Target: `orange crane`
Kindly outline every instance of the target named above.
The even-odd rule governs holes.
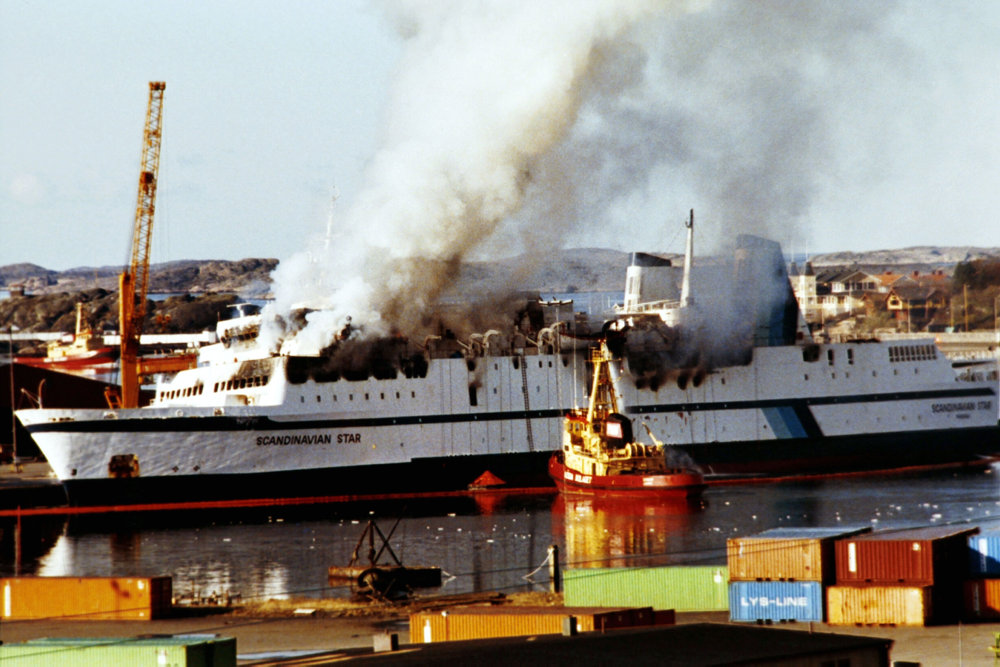
[[[117,397],[112,391],[107,394],[110,407],[138,408],[141,371],[139,356],[139,343],[144,327],[149,274],[149,255],[154,213],[162,130],[162,108],[165,82],[149,82],[150,90],[143,137],[143,148],[135,220],[132,234],[130,263],[119,276],[120,297],[119,306],[121,393]]]

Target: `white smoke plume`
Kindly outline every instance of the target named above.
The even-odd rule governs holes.
[[[416,329],[455,277],[461,262],[475,253],[525,254],[529,261],[543,261],[545,252],[562,246],[567,230],[593,232],[594,245],[608,245],[644,226],[664,227],[693,206],[700,214],[700,248],[745,231],[780,239],[782,232],[805,221],[818,190],[837,178],[832,127],[853,99],[893,77],[888,64],[903,60],[879,27],[894,6],[890,3],[818,5],[802,1],[734,2],[641,0],[413,1],[385,5],[406,42],[389,105],[381,148],[370,163],[363,188],[346,214],[337,218],[339,236],[281,264],[275,274],[275,313],[287,313],[297,301],[323,309],[296,338],[302,349],[321,349],[349,316],[371,333]]]
[[[282,262],[275,274],[276,312],[286,312],[299,300],[328,310],[319,340],[337,330],[329,325],[350,316],[369,331],[407,330],[417,325],[455,275],[460,261],[494,234],[499,223],[520,208],[535,162],[566,137],[575,120],[602,44],[614,40],[660,3],[636,1],[557,0],[544,2],[458,2],[418,2],[393,4],[396,23],[407,39],[391,101],[384,139],[367,172],[364,189],[338,225],[344,232],[329,246]]]

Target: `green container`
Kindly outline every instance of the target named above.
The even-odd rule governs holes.
[[[105,667],[112,665],[127,665],[137,667],[236,667],[236,639],[214,635],[167,635],[141,638],[122,637],[118,638],[43,638],[15,644],[0,645],[0,664],[13,667]]]
[[[627,607],[652,607],[658,610],[673,609],[677,611],[728,611],[728,567],[719,565],[708,566],[674,566],[638,568],[580,569],[564,570],[563,575],[564,604],[568,606]]]

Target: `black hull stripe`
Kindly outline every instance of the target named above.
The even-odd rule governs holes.
[[[70,432],[113,433],[117,432],[268,431],[285,430],[426,425],[560,418],[566,413],[563,409],[409,416],[279,421],[269,417],[219,416],[191,416],[133,419],[107,419],[88,421],[67,421],[40,423],[28,427],[29,433]],[[995,397],[993,389],[982,387],[943,390],[803,398],[710,402],[675,403],[634,406],[626,409],[627,413],[637,415],[676,412],[691,412],[780,408],[792,408],[799,416],[808,434],[817,435],[819,430],[809,410],[810,406],[979,397]]]

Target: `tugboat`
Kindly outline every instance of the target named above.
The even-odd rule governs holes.
[[[704,476],[693,467],[675,466],[669,464],[666,457],[667,447],[655,437],[649,427],[644,424],[654,444],[650,445],[636,442],[633,437],[631,420],[618,412],[618,402],[610,370],[611,355],[603,340],[598,348],[592,348],[593,382],[589,407],[573,409],[565,415],[562,448],[549,459],[549,474],[561,492],[607,493],[693,499],[705,489]]]
[[[48,343],[46,357],[19,356],[15,358],[16,362],[24,365],[55,370],[93,374],[113,371],[118,355],[118,349],[104,344],[102,335],[94,334],[83,313],[83,304],[78,302],[76,306],[76,321],[75,332],[68,341],[61,340]]]

